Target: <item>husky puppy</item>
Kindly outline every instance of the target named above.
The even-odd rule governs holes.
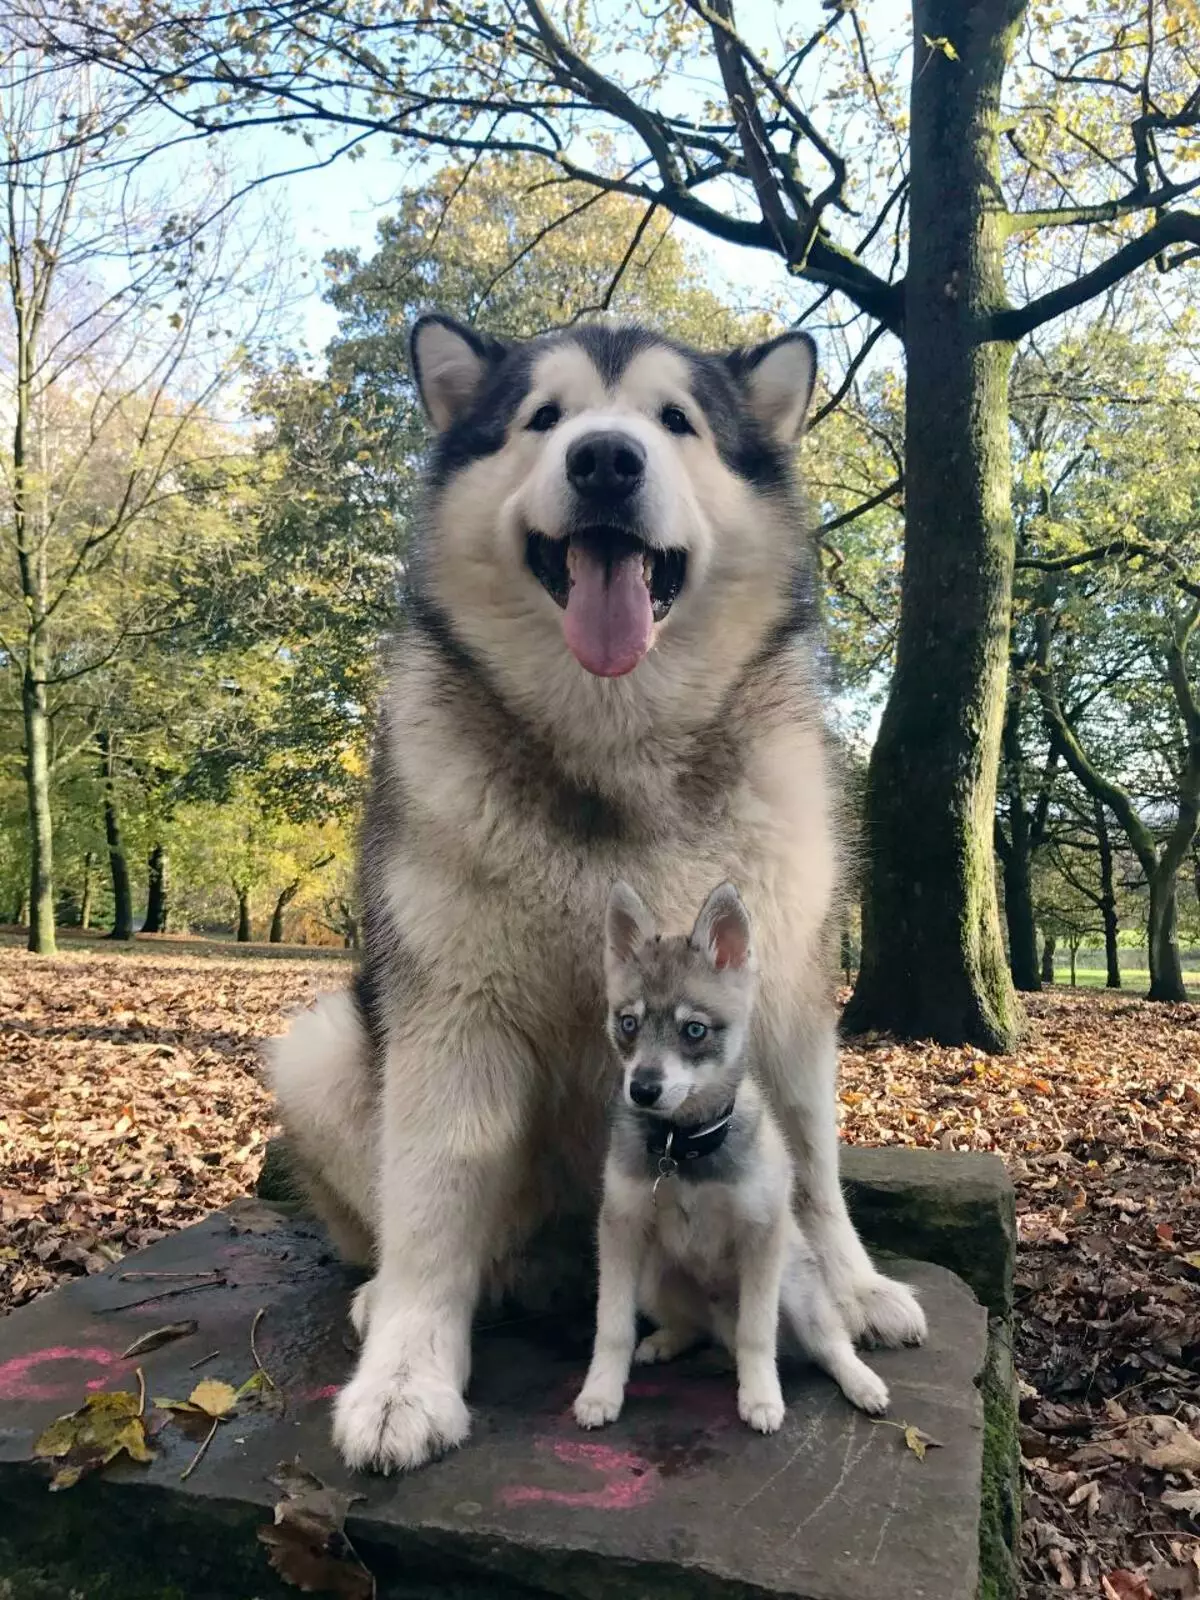
[[[775,1356],[780,1317],[804,1353],[833,1376],[851,1403],[872,1414],[887,1408],[887,1386],[858,1356],[792,1210],[792,1162],[779,1126],[747,1068],[756,981],[749,918],[735,886],[725,883],[710,893],[689,936],[659,937],[649,911],[630,886],[618,881],[608,903],[605,944],[609,1037],[623,1063],[623,1096],[614,1111],[599,1225],[599,1294],[594,1355],[574,1410],[581,1427],[595,1428],[619,1416],[631,1363],[665,1361],[714,1336],[736,1357],[741,1419],[763,1434],[777,1431],[785,1415]],[[656,1321],[655,1331],[635,1347],[638,1310]]]
[[[370,1263],[375,1275],[354,1309],[364,1340],[356,1371],[335,1401],[334,1438],[350,1467],[412,1468],[466,1438],[472,1313],[489,1286],[518,1276],[537,1230],[598,1203],[609,1072],[596,949],[613,880],[636,880],[664,918],[682,923],[714,881],[737,880],[755,921],[759,976],[752,1056],[796,1159],[795,1206],[824,1280],[850,1332],[894,1344],[922,1337],[924,1317],[909,1290],[876,1272],[849,1222],[838,1180],[828,923],[838,874],[834,812],[814,664],[813,559],[791,466],[815,379],[812,342],[798,334],[728,354],[701,354],[640,328],[600,322],[510,344],[431,315],[412,334],[414,376],[435,434],[422,518],[381,705],[360,855],[364,958],[356,989],[320,1000],[272,1050],[271,1072],[282,1122],[313,1199],[346,1253]]]

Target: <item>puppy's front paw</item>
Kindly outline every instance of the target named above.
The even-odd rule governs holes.
[[[780,1428],[785,1414],[785,1408],[782,1396],[777,1390],[774,1395],[742,1390],[739,1394],[739,1416],[754,1430],[764,1434],[774,1433]]]
[[[582,1428],[593,1429],[603,1426],[617,1419],[622,1408],[623,1396],[622,1392],[593,1387],[583,1389],[574,1404],[574,1414],[577,1422]]]
[[[876,1416],[885,1413],[889,1402],[889,1392],[884,1380],[862,1361],[856,1361],[854,1367],[842,1373],[839,1378],[839,1385],[847,1399],[856,1407],[869,1415]]]
[[[874,1275],[855,1284],[852,1291],[852,1304],[844,1307],[854,1337],[864,1337],[880,1346],[890,1348],[923,1343],[928,1332],[925,1315],[914,1293],[907,1285],[879,1274]]]
[[[349,1468],[385,1472],[414,1469],[464,1442],[469,1432],[470,1416],[462,1397],[452,1385],[436,1377],[417,1380],[398,1375],[381,1383],[372,1375],[359,1372],[340,1393],[334,1408],[334,1441]]]

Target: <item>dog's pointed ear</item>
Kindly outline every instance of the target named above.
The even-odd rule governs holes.
[[[606,915],[606,955],[609,965],[625,965],[648,942],[656,937],[656,927],[652,914],[634,890],[625,882],[617,881],[610,892]]]
[[[434,427],[441,433],[461,417],[469,407],[487,371],[503,357],[507,349],[500,341],[469,328],[444,315],[434,313],[423,316],[415,323],[410,336],[410,365],[422,403]]]
[[[744,904],[735,886],[726,881],[711,892],[700,912],[691,935],[691,945],[706,953],[716,970],[747,968],[751,959],[751,935],[749,917]]]
[[[745,393],[751,410],[759,422],[777,444],[786,448],[793,448],[800,438],[814,391],[817,366],[816,345],[808,333],[790,332],[766,343],[732,352],[725,360]]]

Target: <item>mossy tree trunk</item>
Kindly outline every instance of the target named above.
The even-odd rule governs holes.
[[[903,598],[892,687],[868,769],[864,853],[871,869],[863,904],[862,955],[858,983],[843,1020],[849,1032],[878,1028],[1003,1051],[1013,1045],[1023,1025],[1005,959],[995,890],[993,839],[997,769],[1004,712],[1014,553],[1008,403],[1012,345],[991,338],[990,319],[1006,305],[1002,265],[1005,219],[999,176],[1000,89],[1023,7],[1019,0],[983,0],[965,9],[955,0],[919,0],[914,9],[915,52],[911,99],[910,220],[904,330],[907,363]],[[922,47],[922,37],[953,39],[958,59]]]

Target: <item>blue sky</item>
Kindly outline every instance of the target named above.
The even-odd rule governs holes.
[[[412,179],[410,163],[392,154],[384,137],[366,143],[362,159],[352,162],[343,157],[325,169],[277,180],[258,192],[253,204],[278,207],[298,260],[295,318],[298,337],[313,355],[317,355],[335,330],[336,319],[321,297],[324,280],[321,259],[329,249],[352,247],[370,254],[379,220],[393,210],[396,197]],[[747,294],[788,288],[788,279],[777,259],[764,253],[724,245],[682,228],[711,263],[714,276]],[[299,165],[314,155],[300,141],[276,130],[262,129],[232,135],[222,148],[222,157],[242,178]],[[751,0],[737,9],[747,36],[766,44],[779,37],[780,26],[814,28],[827,18],[817,0],[806,0],[798,7],[790,0]],[[860,0],[860,13],[867,18],[875,41],[888,40],[907,31],[909,9],[897,0]],[[806,98],[812,98],[820,87],[811,84]]]

